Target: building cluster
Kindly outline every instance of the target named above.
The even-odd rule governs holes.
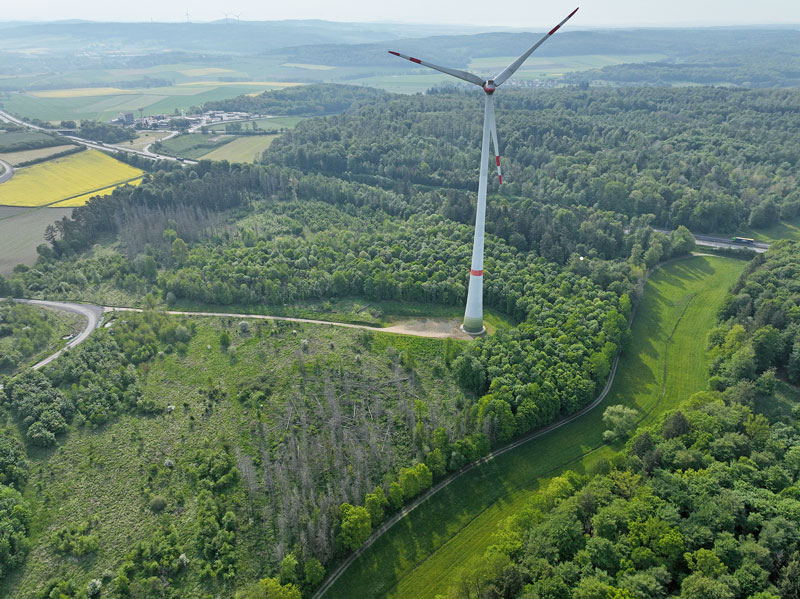
[[[179,119],[184,119],[189,122],[192,128],[219,123],[242,121],[260,117],[247,112],[229,112],[216,110],[205,112],[199,115],[187,115],[181,110],[181,116],[161,114],[136,117],[133,112],[121,112],[109,123],[122,126],[135,127],[139,129],[164,129],[169,127],[170,120]]]

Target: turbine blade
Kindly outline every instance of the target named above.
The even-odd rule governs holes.
[[[484,80],[473,74],[468,72],[449,68],[433,64],[416,58],[401,54],[397,52],[389,50],[388,53],[403,58],[412,62],[444,73],[463,80],[477,85],[483,87],[484,84]]]
[[[509,78],[537,48],[547,40],[551,36],[578,11],[578,7],[564,19],[511,64],[504,70],[494,78],[495,86],[499,86]]]
[[[488,106],[490,130],[492,143],[495,151],[497,172],[499,183],[502,184],[502,177],[500,161],[500,153],[497,134],[495,115],[493,104],[493,97],[488,95]]]

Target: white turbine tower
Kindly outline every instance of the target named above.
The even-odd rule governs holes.
[[[489,144],[490,137],[495,150],[498,179],[502,183],[500,164],[500,155],[497,136],[493,102],[493,95],[496,89],[506,81],[523,63],[531,54],[577,12],[577,8],[493,79],[485,80],[471,73],[437,65],[393,51],[389,53],[420,65],[428,67],[482,87],[485,93],[485,106],[476,217],[472,258],[466,308],[463,324],[463,330],[472,335],[481,335],[485,330],[483,323],[483,297],[482,293],[484,240]]]

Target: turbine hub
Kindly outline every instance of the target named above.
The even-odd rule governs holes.
[[[483,88],[485,92],[486,93],[490,95],[493,94],[496,89],[496,88],[495,84],[493,80],[488,80],[484,83]]]

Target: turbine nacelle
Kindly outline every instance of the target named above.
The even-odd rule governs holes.
[[[490,95],[494,93],[497,87],[493,79],[488,79],[490,80],[485,81],[483,85],[483,90],[484,88],[485,93]]]

